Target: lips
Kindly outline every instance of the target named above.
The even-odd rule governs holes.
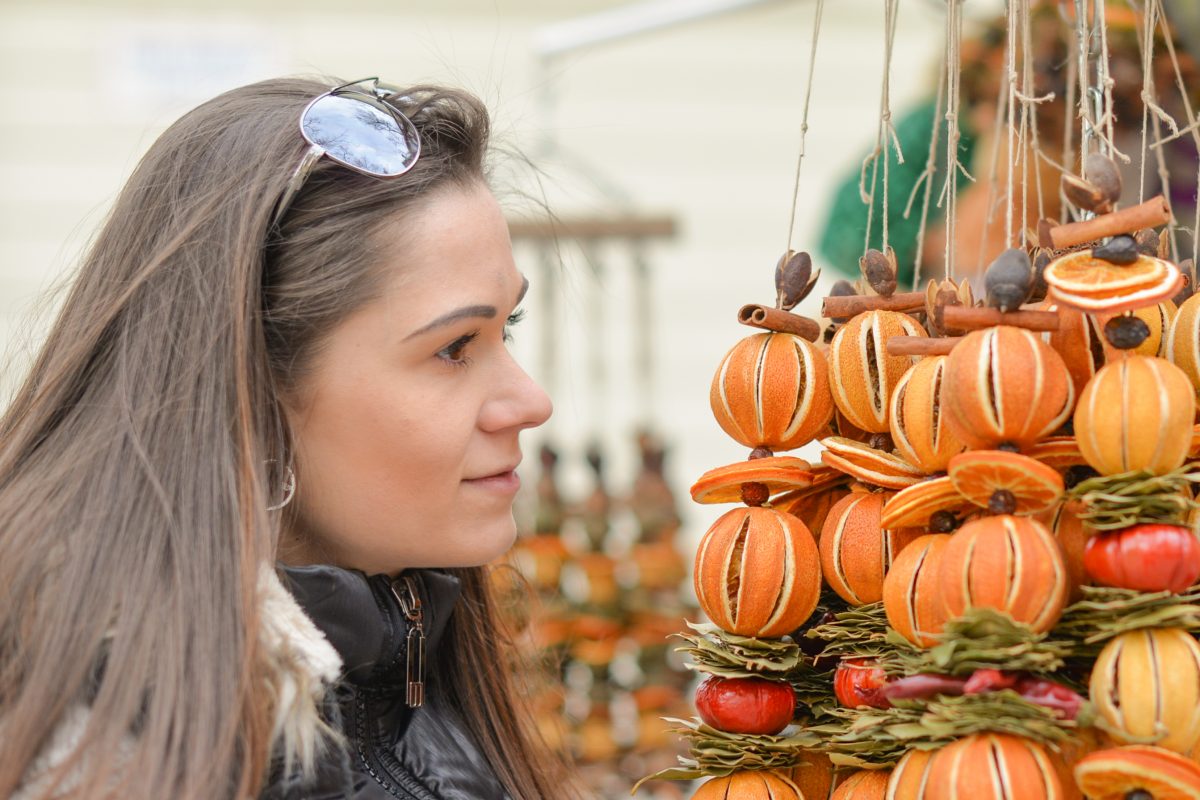
[[[515,472],[520,463],[519,461],[509,466],[503,467],[493,472],[466,479],[463,480],[473,481],[484,480],[495,478],[501,478],[506,477]]]

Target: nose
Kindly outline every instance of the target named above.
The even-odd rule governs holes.
[[[506,370],[493,397],[482,409],[480,421],[481,429],[491,432],[513,429],[521,430],[540,426],[548,420],[553,410],[552,402],[545,391],[510,355]]]

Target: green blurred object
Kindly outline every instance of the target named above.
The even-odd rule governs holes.
[[[903,216],[910,196],[926,165],[934,122],[935,100],[931,98],[908,110],[898,120],[895,127],[904,161],[900,163],[893,148],[888,151],[888,217],[889,245],[895,250],[899,267],[898,279],[903,291],[912,284],[924,188],[919,191],[907,219]],[[859,276],[858,260],[864,254],[868,209],[860,195],[860,168],[856,166],[838,186],[821,237],[818,252],[837,270],[853,279]],[[927,225],[933,225],[944,216],[944,208],[937,205],[946,174],[946,123],[944,117],[940,122],[936,171],[933,176]],[[881,161],[876,176],[876,189],[869,247],[882,250],[883,166]],[[976,141],[970,130],[963,130],[960,122],[960,163],[970,164]],[[960,174],[957,185],[961,188],[968,180]]]

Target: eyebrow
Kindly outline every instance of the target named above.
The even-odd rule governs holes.
[[[497,309],[490,305],[470,305],[453,310],[437,318],[405,337],[405,341],[446,326],[467,318],[475,318],[494,319],[497,314]],[[523,277],[522,285],[518,293],[515,305],[520,303],[524,298],[529,287],[529,281],[527,277]]]

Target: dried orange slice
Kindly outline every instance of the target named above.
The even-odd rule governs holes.
[[[1118,265],[1093,256],[1089,249],[1066,254],[1045,266],[1044,277],[1047,285],[1058,291],[1084,296],[1107,295],[1131,292],[1161,282],[1172,265],[1165,261],[1141,254],[1136,261],[1127,265]]]
[[[819,441],[827,449],[822,454],[823,463],[868,484],[891,489],[900,489],[921,481],[926,475],[897,455],[873,448],[864,443],[841,437],[829,437]]]
[[[701,504],[733,503],[742,502],[742,485],[746,483],[759,483],[766,486],[768,495],[773,495],[792,490],[809,487],[813,482],[809,463],[802,459],[789,456],[775,456],[738,462],[710,470],[703,474],[690,489],[694,501]]]
[[[1110,295],[1093,296],[1072,294],[1052,289],[1051,293],[1058,302],[1090,312],[1116,312],[1137,309],[1156,304],[1173,297],[1182,288],[1184,281],[1182,274],[1172,265],[1173,274],[1168,276],[1163,282],[1133,292]]]
[[[997,493],[1005,491],[1011,493],[1016,509],[998,513],[1034,514],[1053,506],[1061,498],[1064,488],[1062,477],[1056,470],[1028,456],[997,450],[979,450],[961,454],[951,459],[948,470],[948,477],[961,495],[977,505],[988,508]]]
[[[1031,446],[1025,451],[1026,455],[1056,470],[1062,470],[1074,466],[1087,464],[1074,436],[1052,436],[1044,439]]]
[[[1107,749],[1089,754],[1080,760],[1074,770],[1076,781],[1082,791],[1093,800],[1124,800],[1130,793],[1140,790],[1147,793],[1155,800],[1200,800],[1200,765],[1183,756],[1159,747],[1133,745],[1124,747]]]
[[[958,511],[972,507],[971,503],[959,493],[948,476],[942,476],[917,483],[900,491],[888,500],[882,512],[881,525],[888,529],[915,527],[928,528],[929,518],[939,511]]]

